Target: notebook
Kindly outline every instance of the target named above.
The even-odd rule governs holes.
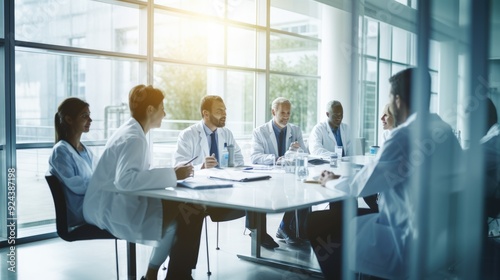
[[[199,189],[199,190],[203,189],[224,188],[234,187],[233,186],[233,184],[210,179],[205,177],[198,177],[194,178],[190,178],[185,180],[179,181],[178,180],[177,186],[179,187],[183,187],[193,189]]]

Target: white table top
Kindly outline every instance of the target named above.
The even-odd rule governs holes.
[[[155,190],[150,190],[133,192],[134,195],[146,196],[176,201],[188,202],[217,207],[246,210],[257,212],[274,213],[283,212],[307,207],[318,204],[340,200],[344,198],[345,194],[341,192],[327,189],[318,184],[312,183],[305,183],[296,180],[294,175],[286,173],[282,170],[259,170],[254,172],[270,175],[272,178],[268,180],[251,182],[232,182],[234,187],[228,188],[220,188],[200,190],[196,190],[178,187]],[[309,166],[310,177],[317,175],[327,166]],[[195,176],[209,176],[211,169],[196,171]]]

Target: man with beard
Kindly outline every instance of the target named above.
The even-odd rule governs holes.
[[[439,201],[444,205],[449,202],[450,193],[458,183],[462,150],[450,126],[435,114],[430,114],[428,110],[430,99],[430,74],[424,75],[423,87],[426,95],[422,97],[426,110],[417,114],[415,106],[412,102],[413,84],[417,69],[411,67],[396,74],[390,78],[389,107],[394,114],[396,126],[391,136],[384,144],[373,162],[367,164],[351,179],[346,178],[335,180],[338,176],[329,171],[323,171],[320,179],[322,185],[329,189],[340,190],[354,197],[360,197],[379,193],[378,207],[380,212],[368,214],[360,213],[349,223],[344,223],[342,215],[337,211],[326,210],[313,212],[308,216],[307,233],[325,279],[341,279],[344,267],[342,259],[342,247],[346,246],[353,257],[353,266],[348,269],[374,276],[390,279],[409,279],[409,245],[417,233],[431,235],[431,225],[419,225],[415,220],[414,198],[412,190],[425,184],[433,197],[434,202]],[[439,243],[442,239],[432,238],[423,250],[428,254],[435,254],[423,274],[429,273],[429,267],[446,262],[446,252],[453,246],[452,241]],[[428,210],[433,222],[432,232],[435,236],[447,232],[449,225],[447,208],[442,207],[439,211]],[[343,225],[350,226],[353,230],[350,244],[344,244],[343,235]],[[427,168],[425,178],[419,177],[418,167]],[[419,133],[415,132],[425,124],[425,129]],[[417,178],[422,179],[417,186],[415,183]]]
[[[177,143],[177,149],[174,156],[175,162],[177,164],[182,162],[186,162],[196,156],[199,156],[192,163],[196,170],[216,167],[219,163],[219,158],[225,145],[234,145],[234,162],[235,166],[240,166],[244,164],[244,160],[240,148],[236,142],[231,131],[225,127],[226,117],[226,108],[224,102],[220,96],[208,95],[202,98],[200,108],[202,119],[199,123],[192,125],[181,132],[179,135]]]
[[[311,154],[329,158],[331,153],[335,151],[337,145],[343,147],[342,152],[342,156],[348,156],[352,155],[351,146],[349,125],[342,123],[343,117],[343,109],[342,105],[339,101],[333,100],[326,105],[326,115],[329,120],[317,124],[312,130],[308,140],[309,150]]]
[[[234,163],[236,167],[244,164],[244,159],[240,148],[236,142],[231,131],[225,127],[226,117],[226,108],[223,100],[220,96],[208,95],[203,97],[201,101],[200,112],[202,117],[201,121],[185,129],[179,134],[176,151],[174,155],[175,165],[188,161],[197,156],[192,163],[195,170],[214,168],[219,165],[219,158],[225,145],[234,145]],[[185,204],[183,216],[182,211],[177,220],[177,240],[172,249],[167,274],[167,279],[190,279],[191,272],[196,266],[199,251],[201,231],[204,217],[208,214],[213,221],[226,221],[242,217],[246,214],[243,211],[211,207],[204,207],[199,205]]]
[[[289,123],[292,110],[292,104],[287,98],[279,97],[272,102],[271,111],[273,118],[268,122],[254,129],[252,139],[252,144],[251,161],[255,164],[265,164],[272,165],[275,161],[279,162],[287,150],[296,150],[301,147],[305,153],[308,151],[304,143],[301,129],[297,126]],[[285,213],[277,231],[276,237],[283,240],[289,245],[300,245],[304,242],[300,237],[300,233],[304,234],[305,218],[309,212],[309,208],[297,210],[299,232],[299,236],[296,236],[296,226],[295,211],[290,211]],[[263,240],[262,246],[268,249],[273,249],[280,246],[267,234],[266,225],[266,219],[264,219],[263,224],[261,240]],[[254,214],[247,214],[247,228],[255,228],[254,223]]]

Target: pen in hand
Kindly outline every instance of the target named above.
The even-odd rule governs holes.
[[[184,164],[186,167],[188,165],[196,159],[199,157],[197,156],[194,157]]]

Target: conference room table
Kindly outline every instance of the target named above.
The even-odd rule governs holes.
[[[270,179],[247,182],[230,182],[226,180],[210,179],[211,184],[224,186],[230,183],[233,187],[227,187],[203,189],[193,189],[182,187],[170,187],[163,189],[145,190],[133,192],[131,194],[141,196],[151,197],[173,201],[198,204],[214,207],[221,207],[254,212],[256,217],[256,229],[251,229],[251,256],[237,255],[241,259],[284,269],[296,269],[305,270],[312,274],[322,274],[319,269],[291,262],[264,257],[261,253],[261,237],[259,233],[263,226],[266,214],[287,212],[310,207],[316,205],[346,199],[346,194],[342,192],[325,188],[320,185],[317,180],[322,170],[328,169],[336,173],[347,172],[345,161],[339,160],[339,168],[330,168],[329,164],[317,165],[309,165],[309,176],[307,181],[296,180],[295,174],[286,173],[282,167],[264,167],[260,166],[219,169],[206,169],[195,171],[194,177],[186,180],[207,180],[208,176],[214,176],[228,178],[236,178],[246,174],[250,177],[261,175],[269,175]],[[365,162],[364,156],[356,159],[349,160],[359,164]]]

